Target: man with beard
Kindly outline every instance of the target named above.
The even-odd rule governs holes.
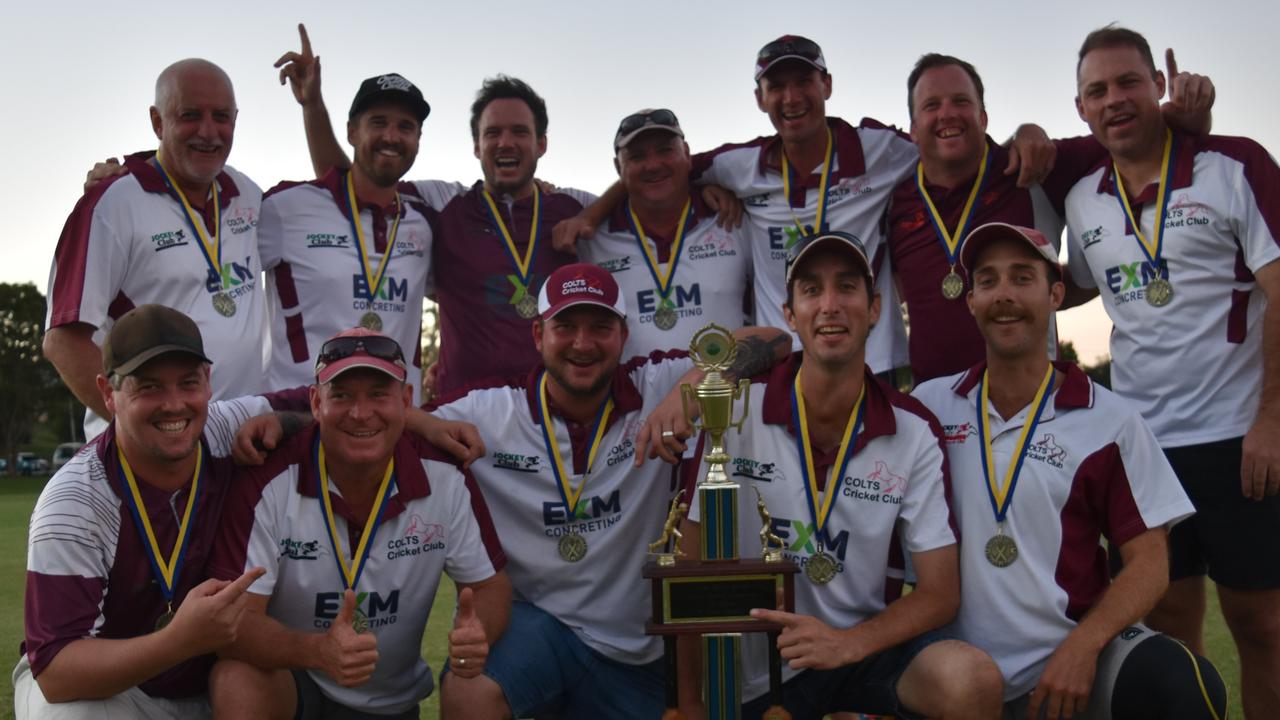
[[[267,373],[268,386],[274,389],[307,385],[313,378],[315,353],[322,342],[342,330],[358,325],[387,334],[413,353],[407,380],[418,400],[421,375],[420,344],[422,308],[429,272],[436,211],[423,202],[412,184],[398,182],[416,160],[423,121],[431,109],[418,88],[402,76],[393,73],[365,79],[350,106],[347,134],[356,160],[349,169],[332,168],[319,179],[305,183],[285,182],[265,194],[258,237],[269,290],[267,300],[272,346]]]
[[[506,554],[515,598],[507,633],[493,646],[481,677],[463,677],[454,666],[442,683],[442,714],[449,717],[506,718],[558,713],[570,718],[628,718],[661,716],[664,705],[661,638],[643,633],[651,609],[648,586],[641,576],[647,540],[659,533],[678,484],[678,468],[657,462],[634,467],[652,439],[673,462],[685,448],[673,419],[681,414],[678,384],[702,378],[683,351],[657,352],[622,363],[621,354],[627,338],[627,302],[610,272],[584,262],[557,269],[539,292],[539,317],[532,324],[533,341],[542,359],[526,375],[443,398],[433,414],[448,420],[465,420],[478,426],[490,455],[470,466],[489,506]],[[787,335],[773,327],[738,330],[739,350],[731,374],[744,376],[762,371],[786,352]]]
[[[251,395],[262,390],[263,309],[257,280],[261,271],[255,230],[261,205],[261,191],[251,180],[225,164],[231,150],[237,114],[233,87],[224,70],[204,59],[186,59],[167,67],[156,80],[155,103],[150,110],[153,130],[160,142],[158,151],[133,154],[109,172],[120,174],[88,189],[67,220],[55,252],[48,285],[48,314],[43,349],[69,388],[87,408],[85,435],[90,439],[104,429],[109,415],[94,380],[102,365],[101,342],[113,323],[128,310],[145,303],[158,303],[177,309],[197,322],[219,370],[211,379],[214,400]]]

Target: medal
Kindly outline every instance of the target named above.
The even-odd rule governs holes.
[[[560,536],[557,542],[557,550],[560,557],[565,561],[571,563],[575,563],[584,558],[587,553],[588,547],[586,540],[582,535],[576,534],[566,534]]]
[[[1163,151],[1159,182],[1157,188],[1157,203],[1154,215],[1154,224],[1150,240],[1142,233],[1138,216],[1134,214],[1118,168],[1113,164],[1113,190],[1129,225],[1154,275],[1154,279],[1147,284],[1145,294],[1148,303],[1153,307],[1163,307],[1169,304],[1174,296],[1167,266],[1162,268],[1164,230],[1169,208],[1169,200],[1172,190],[1173,155],[1172,132],[1166,129],[1166,139]]]
[[[366,565],[375,536],[391,496],[390,488],[396,484],[394,456],[388,463],[357,544],[350,554],[350,562],[344,549],[332,506],[329,487],[324,448],[317,433],[314,443],[313,454],[316,482],[315,487],[334,557],[344,584],[344,589],[355,589]],[[353,619],[353,629],[358,633],[368,630],[368,617],[358,606]]]
[[[820,549],[818,553],[810,556],[805,567],[805,573],[809,580],[817,584],[827,584],[837,575],[837,562],[823,550]]]
[[[482,195],[489,213],[492,224],[504,241],[504,247],[517,273],[506,276],[514,287],[514,292],[507,302],[515,307],[517,314],[523,319],[533,319],[537,314],[537,300],[535,295],[531,293],[532,271],[532,263],[540,235],[540,192],[536,183],[533,186],[532,217],[528,244],[523,257],[518,253],[514,239],[498,211],[496,203],[488,190],[482,190]]]
[[[955,269],[958,261],[961,247],[984,183],[990,161],[989,147],[984,140],[982,157],[977,174],[959,218],[954,233],[948,231],[945,221],[932,200],[926,188],[923,162],[917,163],[916,178],[917,191],[924,204],[950,267],[950,271],[944,278],[941,285],[943,298],[954,301],[964,293],[965,283]]]
[[[806,576],[815,583],[824,584],[831,581],[837,573],[837,565],[834,558],[826,553],[827,522],[836,499],[840,494],[840,487],[850,461],[855,451],[863,419],[865,383],[847,421],[837,455],[837,460],[824,491],[818,489],[819,479],[811,447],[803,393],[801,387],[801,369],[795,376],[792,389],[792,416],[796,425],[795,436],[798,453],[802,461],[801,466],[808,509],[813,522],[814,530],[813,535],[818,545],[818,552],[810,556],[805,567]]]
[[[362,315],[359,322],[360,326],[375,332],[381,331],[383,327],[383,322],[379,314],[370,310]]]
[[[121,449],[117,446],[117,454],[123,483],[128,491],[123,495],[141,539],[154,575],[166,602],[166,611],[156,620],[155,627],[157,631],[168,625],[174,617],[173,604],[176,587],[185,558],[185,551],[191,536],[192,523],[197,514],[203,466],[203,443],[198,443],[196,447],[195,465],[187,503],[180,522],[172,550],[167,559],[163,557],[135,477]]]
[[[211,302],[214,309],[221,315],[228,318],[234,316],[236,312],[236,304],[229,294],[222,292],[218,292],[211,295]]]
[[[1154,307],[1163,307],[1167,305],[1171,302],[1174,293],[1172,283],[1166,279],[1158,277],[1152,280],[1145,288],[1145,296],[1148,303]]]
[[[528,292],[526,287],[525,293],[515,304],[516,311],[519,316],[524,319],[532,319],[538,315],[538,303],[534,296]]]
[[[828,125],[827,130],[827,143],[824,162],[820,177],[814,224],[811,228],[806,228],[792,210],[791,190],[793,182],[791,175],[793,171],[790,165],[784,148],[780,150],[781,173],[783,177],[784,200],[793,219],[794,224],[798,228],[800,236],[804,236],[825,231],[825,220],[828,204],[828,190],[835,159],[835,147],[833,135]]]
[[[216,180],[211,183],[212,205],[214,232],[211,237],[206,230],[203,218],[192,208],[182,189],[172,180],[158,152],[155,157],[157,166],[166,185],[178,198],[183,208],[185,218],[190,229],[199,241],[198,246],[208,266],[211,278],[222,278],[220,233],[221,215],[219,186]],[[217,292],[212,297],[213,307],[220,314],[229,318],[235,314],[235,303],[225,292]]]
[[[659,330],[670,330],[676,326],[678,319],[678,315],[675,309],[664,305],[660,307],[654,312],[653,323]]]
[[[986,542],[985,549],[986,559],[995,567],[1002,568],[1010,566],[1018,558],[1018,549],[1014,540],[1010,536],[1003,534],[1002,528]]]
[[[376,299],[376,295],[381,286],[394,251],[402,209],[399,193],[395,196],[396,209],[395,218],[388,233],[385,251],[376,270],[372,269],[369,260],[369,252],[366,246],[362,225],[359,219],[359,211],[352,172],[348,171],[346,176],[347,218],[352,228],[355,248],[365,286],[365,298],[371,308]],[[383,327],[382,318],[370,310],[361,317],[360,326],[379,333]]]
[[[601,446],[614,405],[611,394],[602,405],[596,417],[591,435],[592,441],[588,451],[586,469],[576,488],[571,485],[571,474],[564,464],[553,424],[554,419],[549,410],[547,390],[547,373],[544,369],[538,380],[538,419],[542,432],[545,447],[551,460],[551,468],[562,501],[570,518],[575,518],[579,500],[589,478],[594,461]],[[577,534],[564,534],[557,541],[560,557],[569,562],[576,562],[586,555],[587,547],[586,538]]]
[[[965,286],[964,282],[960,275],[954,271],[954,267],[944,278],[941,284],[941,289],[943,297],[948,300],[954,300],[958,298],[963,294]]]
[[[1052,394],[1055,368],[1050,364],[1031,404],[1032,412],[1024,423],[1020,437],[1001,486],[996,485],[997,472],[994,460],[989,420],[989,385],[987,371],[983,372],[978,391],[977,416],[982,468],[997,527],[996,533],[985,545],[985,555],[989,562],[996,567],[1006,567],[1016,560],[1018,553],[1016,544],[1012,537],[1004,534],[1004,524],[1028,448],[1031,443],[1036,428]]]
[[[362,634],[369,631],[369,618],[365,610],[357,606],[353,614],[352,625],[353,631],[358,634]]]
[[[652,250],[639,219],[628,201],[628,215],[631,231],[641,249],[643,259],[655,284],[659,300],[659,306],[653,316],[653,324],[660,330],[666,331],[675,327],[678,317],[671,295],[677,267],[683,251],[684,236],[687,228],[692,201],[686,199],[677,224],[675,236],[670,247],[670,258],[664,271],[658,259],[656,242]]]

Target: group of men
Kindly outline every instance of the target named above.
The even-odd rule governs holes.
[[[418,650],[441,571],[460,587],[440,696],[446,717],[658,717],[664,709],[659,643],[642,632],[649,606],[638,568],[674,494],[689,490],[701,464],[679,406],[678,386],[698,375],[680,349],[708,321],[733,329],[743,348],[733,372],[763,384],[729,453],[774,468],[752,476],[793,559],[811,571],[798,578],[796,613],[761,607],[757,615],[783,625],[784,706],[795,718],[853,711],[936,717],[1222,717],[1226,691],[1203,653],[1204,574],[1213,578],[1241,658],[1244,710],[1255,718],[1280,705],[1280,575],[1250,560],[1280,545],[1280,426],[1280,203],[1271,197],[1280,169],[1256,142],[1207,135],[1213,88],[1203,77],[1157,69],[1144,38],[1111,26],[1090,34],[1079,52],[1076,104],[1093,137],[1054,142],[1025,125],[1007,148],[987,137],[982,82],[973,66],[949,55],[924,55],[907,80],[911,137],[869,120],[856,127],[825,114],[833,79],[818,44],[794,35],[768,42],[756,58],[756,99],[778,134],[692,156],[674,111],[647,108],[622,119],[613,144],[620,183],[598,199],[533,179],[547,142],[547,107],[526,83],[502,76],[485,81],[472,108],[472,133],[484,178],[471,187],[437,181],[405,182],[430,108],[418,87],[395,73],[365,80],[348,111],[349,163],[332,132],[309,39],[278,63],[299,102],[318,179],[267,191],[225,165],[237,116],[230,79],[207,60],[182,60],[160,74],[151,115],[160,149],[131,156],[86,192],[65,226],[52,269],[46,353],[106,431],[51,481],[32,516],[24,654],[14,675],[19,717],[180,716],[210,711],[225,717],[412,717],[435,683]],[[1113,395],[1053,356],[1053,312],[1099,293],[1113,321]],[[422,297],[441,307],[441,360],[424,372],[419,352]],[[746,718],[766,712],[762,647],[744,652]],[[876,375],[908,362],[901,304],[908,306],[914,398]],[[682,652],[685,715],[700,715],[696,656]],[[251,441],[274,449],[260,466],[237,468],[226,458],[242,423],[241,456],[260,456]],[[270,407],[309,411],[313,428],[294,415],[245,422]],[[1069,270],[1059,264],[1056,239],[1068,228]],[[1111,578],[1102,537],[1123,565]]]

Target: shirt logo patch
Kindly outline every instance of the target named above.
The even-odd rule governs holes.
[[[963,444],[968,438],[977,435],[977,428],[972,422],[966,422],[958,425],[943,425],[944,435],[944,442],[947,444]]]
[[[537,473],[542,469],[543,461],[539,455],[529,456],[508,452],[494,451],[492,455],[493,467],[503,469],[529,473]]]
[[[631,269],[631,256],[624,256],[626,257],[613,258],[602,261],[598,263],[600,267],[612,274],[623,272]]]
[[[224,223],[229,231],[234,235],[242,234],[251,230],[257,226],[258,220],[254,208],[248,207],[237,207],[235,208],[229,208],[230,213],[223,217]]]
[[[849,476],[844,478],[841,494],[852,499],[873,503],[900,505],[902,501],[902,496],[907,484],[906,478],[893,472],[883,460],[875,460],[875,471],[864,477]]]
[[[328,248],[332,247],[341,248],[350,248],[350,243],[349,236],[345,234],[321,233],[306,234],[307,248]]]
[[[1087,248],[1100,242],[1105,238],[1109,236],[1109,232],[1103,226],[1099,226],[1091,230],[1087,230],[1080,234],[1083,249]]]
[[[687,246],[689,260],[699,260],[720,257],[733,257],[737,255],[732,238],[728,234],[714,232],[701,243],[693,244]]]
[[[436,550],[444,550],[446,546],[446,527],[437,523],[426,523],[418,514],[411,515],[410,523],[402,537],[388,540],[386,558],[390,560],[418,555]]]
[[[158,233],[151,236],[151,241],[155,247],[155,251],[159,251],[174,247],[184,246],[188,244],[188,237],[186,231],[182,229],[178,230]]]
[[[309,541],[295,540],[291,538],[285,538],[280,541],[280,553],[279,557],[286,557],[297,560],[313,560],[318,558],[322,550],[319,541]]]
[[[778,470],[776,462],[766,463],[748,458],[736,457],[733,461],[732,477],[742,477],[761,482],[772,482],[777,481],[782,482],[786,480],[785,474]]]
[[[1043,462],[1060,469],[1064,467],[1064,462],[1067,456],[1066,450],[1057,444],[1054,435],[1046,432],[1040,439],[1035,441],[1027,450],[1027,458]]]

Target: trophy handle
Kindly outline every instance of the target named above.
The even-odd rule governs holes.
[[[696,407],[697,399],[693,389],[691,385],[687,383],[682,383],[680,387],[681,393],[682,408],[684,417],[692,432],[696,432],[699,429],[695,421],[690,412],[690,406],[692,402]]]
[[[734,388],[733,395],[733,399],[736,403],[740,398],[740,405],[742,410],[741,415],[736,421],[730,423],[730,427],[734,427],[741,433],[745,421],[748,415],[750,383],[749,379],[744,378],[739,380],[737,387]]]

